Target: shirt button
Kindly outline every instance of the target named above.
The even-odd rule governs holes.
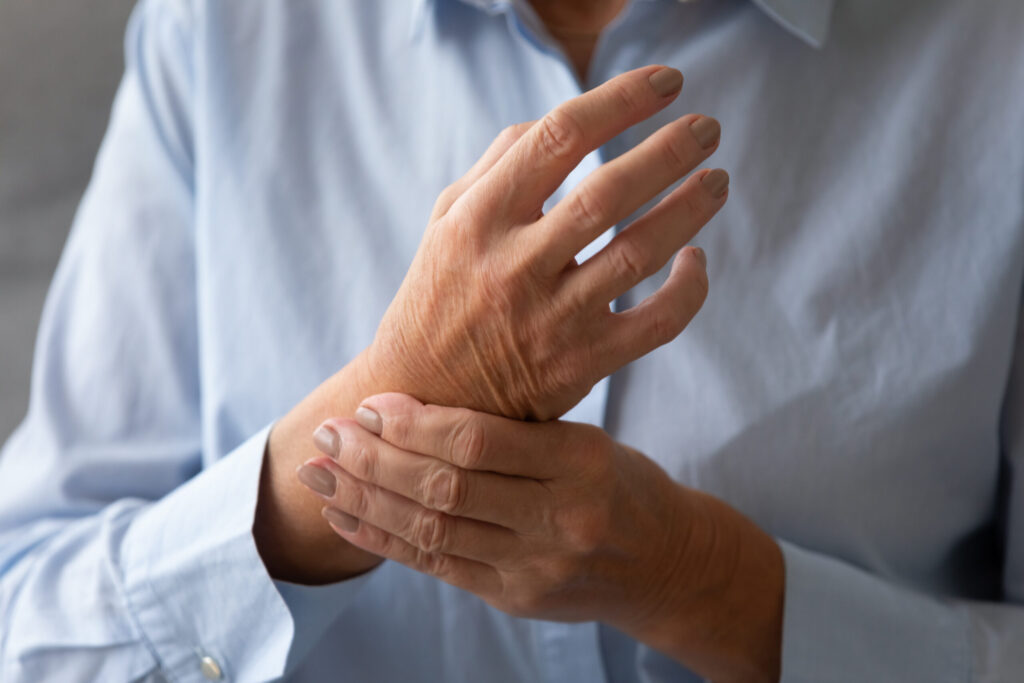
[[[212,681],[220,680],[222,677],[222,671],[216,660],[209,656],[203,656],[200,660],[200,669],[205,678]]]

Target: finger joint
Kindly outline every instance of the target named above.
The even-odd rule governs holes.
[[[677,136],[669,136],[663,145],[662,149],[668,168],[680,174],[688,172],[694,164],[687,153],[685,146]]]
[[[445,515],[433,510],[422,510],[416,515],[413,527],[412,541],[419,548],[425,552],[430,554],[442,552],[446,546],[447,525]]]
[[[634,242],[627,239],[620,239],[609,255],[613,258],[613,266],[620,279],[633,283],[643,280],[649,273],[649,265],[650,259],[643,249]]]
[[[584,184],[577,187],[570,198],[568,207],[571,220],[575,226],[589,232],[593,228],[598,227],[607,222],[606,218],[609,214],[606,205],[606,200],[599,198],[599,194],[588,184]]]
[[[432,576],[443,577],[450,573],[450,561],[447,555],[420,550],[417,553],[414,565],[422,572]]]
[[[466,498],[466,479],[462,471],[457,468],[445,464],[437,467],[428,474],[426,482],[424,500],[426,505],[431,508],[452,515],[458,515],[462,512]]]
[[[683,330],[684,322],[680,320],[682,316],[678,314],[672,309],[664,309],[653,313],[650,325],[652,337],[659,346],[667,343],[673,340]]]
[[[349,488],[347,499],[348,508],[348,512],[352,515],[360,519],[366,519],[370,506],[370,496],[367,486],[360,484],[355,484]]]
[[[485,451],[485,433],[481,424],[470,414],[460,419],[451,432],[449,452],[449,460],[459,466],[466,469],[477,469],[482,465]]]
[[[582,129],[572,115],[562,110],[556,109],[541,119],[538,129],[539,142],[543,150],[549,157],[560,160],[569,159],[578,155],[583,139]]]
[[[375,481],[378,463],[377,458],[377,454],[374,449],[364,443],[357,446],[349,464],[351,474],[364,481]]]

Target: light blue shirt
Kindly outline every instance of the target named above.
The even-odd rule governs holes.
[[[225,680],[626,682],[695,680],[680,664],[596,623],[560,624],[511,618],[471,595],[392,563],[338,586],[302,587],[270,580],[250,534],[268,426],[368,344],[413,255],[436,194],[466,170],[503,126],[539,116],[582,90],[566,61],[524,1],[144,0],[129,25],[126,73],[101,153],[47,301],[38,341],[29,413],[0,456],[0,681],[198,681],[218,673]],[[1019,326],[1024,265],[1024,6],[1019,0],[835,0],[635,0],[600,38],[586,88],[648,62],[678,66],[688,80],[675,104],[588,157],[551,201],[596,167],[690,110],[719,117],[725,134],[713,162],[733,174],[730,202],[696,240],[708,252],[711,292],[703,311],[678,339],[600,384],[569,417],[596,423],[655,459],[676,479],[729,501],[780,540],[787,565],[782,678],[795,682],[882,681],[955,683],[1024,680],[1024,335]],[[617,303],[627,307],[657,288],[663,272]]]

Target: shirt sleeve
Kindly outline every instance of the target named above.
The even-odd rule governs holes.
[[[992,683],[1020,680],[1024,669],[1024,432],[1024,315],[1020,316],[1015,344],[1016,355],[1003,408],[1000,439],[1003,459],[999,526],[1004,533],[1003,598],[1002,603],[938,598],[889,582],[842,561],[781,541],[786,567],[782,666],[784,683],[819,683],[928,681],[934,683]]]
[[[206,680],[201,668],[205,657],[231,680],[268,680],[282,675],[297,659],[297,635],[313,643],[367,579],[314,588],[275,583],[265,571],[251,533],[268,426],[216,462],[203,453],[194,243],[193,65],[192,28],[186,1],[143,0],[131,16],[126,41],[126,72],[114,104],[111,123],[48,296],[37,341],[28,415],[0,452],[0,681]]]

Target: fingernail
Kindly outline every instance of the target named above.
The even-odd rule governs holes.
[[[707,260],[706,255],[703,249],[699,247],[694,247],[693,250],[694,255],[701,264],[706,268],[707,264]]]
[[[695,138],[698,142],[702,149],[708,149],[714,146],[720,136],[721,130],[719,122],[715,119],[710,117],[700,117],[690,125],[690,129]]]
[[[318,493],[324,496],[332,496],[336,489],[336,481],[334,476],[328,471],[322,468],[309,465],[302,465],[297,471],[297,475],[300,481],[309,488]]]
[[[361,406],[357,410],[354,415],[356,422],[365,429],[379,435],[382,433],[382,418],[378,413],[367,407]]]
[[[725,194],[729,186],[730,179],[728,173],[721,169],[714,169],[704,175],[702,179],[702,183],[713,197],[720,198]]]
[[[319,450],[332,458],[336,458],[340,449],[340,437],[337,431],[325,423],[317,428],[313,435],[314,442]]]
[[[346,532],[356,532],[360,523],[358,519],[342,511],[332,507],[324,507],[321,512],[322,516],[331,523]]]
[[[683,76],[681,72],[673,68],[665,67],[652,74],[649,78],[650,85],[659,96],[666,97],[674,94],[680,91],[683,83]]]

